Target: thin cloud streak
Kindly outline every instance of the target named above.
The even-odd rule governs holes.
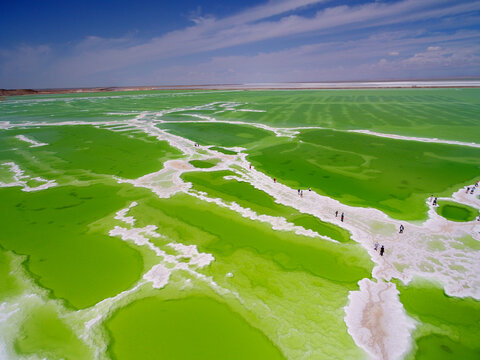
[[[325,30],[332,31],[336,28],[348,25],[350,30],[409,21],[414,21],[423,16],[431,17],[457,14],[474,9],[480,9],[480,2],[469,4],[449,6],[445,9],[428,11],[424,16],[417,11],[438,3],[438,0],[423,1],[408,0],[392,4],[375,3],[353,7],[341,6],[330,8],[318,13],[312,19],[291,14],[276,21],[265,21],[249,25],[250,20],[257,20],[276,13],[266,6],[261,12],[263,16],[259,16],[257,7],[253,10],[251,15],[246,12],[242,16],[234,17],[234,25],[225,28],[224,24],[229,24],[229,18],[220,21],[212,20],[191,27],[183,30],[172,32],[144,44],[123,48],[109,49],[102,52],[87,52],[81,57],[70,59],[59,65],[60,70],[67,70],[73,67],[77,68],[81,64],[88,64],[84,68],[87,73],[101,72],[120,68],[148,61],[157,60],[209,51],[266,40],[310,32]],[[293,6],[287,9],[292,10]]]

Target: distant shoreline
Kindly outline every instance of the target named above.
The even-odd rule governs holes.
[[[62,94],[100,92],[133,91],[164,90],[318,90],[341,89],[393,89],[416,88],[480,88],[480,80],[418,80],[416,81],[376,81],[342,82],[312,82],[286,83],[230,84],[192,85],[139,86],[109,87],[73,88],[33,89],[0,89],[0,96],[38,95],[47,94]]]

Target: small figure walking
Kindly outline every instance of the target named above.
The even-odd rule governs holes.
[[[309,186],[309,191],[311,191],[311,188]]]
[[[470,189],[468,186],[466,189],[466,190],[467,195]]]
[[[251,169],[251,163],[249,166],[249,169]]]
[[[380,255],[383,256],[384,252],[384,247],[382,244],[380,251]]]
[[[338,211],[335,211],[335,216],[338,217]]]
[[[344,214],[342,211],[341,218],[341,222],[344,222]]]
[[[303,191],[304,190],[300,191],[300,197],[303,197]]]
[[[473,194],[475,189],[476,188],[472,187],[471,190],[470,194]]]
[[[479,183],[478,179],[475,184],[475,187],[478,187]]]
[[[300,195],[300,191],[302,190],[298,189],[298,195]]]
[[[276,178],[272,179],[274,180],[274,183],[276,183]]]
[[[377,241],[374,246],[374,250],[377,251],[379,244]]]
[[[400,235],[402,232],[403,234],[404,228],[404,227],[401,223],[399,230]]]
[[[437,205],[437,197],[435,197],[433,201],[433,204],[434,206]]]

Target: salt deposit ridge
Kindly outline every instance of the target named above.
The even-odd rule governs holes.
[[[19,186],[22,187],[22,191],[26,191],[26,192],[43,190],[58,185],[54,180],[49,180],[39,177],[33,177],[26,175],[24,171],[20,167],[20,166],[13,162],[6,162],[0,165],[1,166],[8,168],[12,176],[12,181],[8,182],[0,182],[0,187],[15,187]],[[38,186],[30,186],[35,183]]]
[[[415,277],[431,279],[441,283],[449,296],[472,297],[480,301],[480,272],[479,251],[462,249],[460,238],[470,236],[480,242],[480,222],[475,221],[460,223],[449,221],[438,215],[429,199],[424,199],[429,206],[428,219],[421,223],[410,223],[393,219],[376,209],[347,206],[334,199],[306,190],[302,199],[297,194],[297,190],[273,181],[270,177],[251,167],[243,148],[235,148],[237,155],[225,155],[206,146],[195,147],[192,141],[169,133],[156,127],[165,114],[184,110],[193,111],[207,109],[249,111],[259,111],[245,108],[246,104],[228,103],[212,103],[191,108],[173,109],[160,112],[143,112],[129,120],[90,122],[48,122],[22,123],[21,127],[90,125],[108,127],[113,131],[140,130],[170,144],[183,153],[183,159],[166,162],[161,170],[133,180],[117,178],[118,182],[147,188],[163,199],[178,193],[183,193],[234,211],[247,218],[270,224],[272,228],[281,231],[292,231],[303,235],[330,241],[334,240],[292,224],[283,218],[260,215],[251,210],[221,199],[214,199],[205,194],[192,190],[190,184],[182,181],[181,174],[190,171],[206,171],[229,170],[236,174],[231,179],[248,183],[273,197],[276,202],[349,230],[353,240],[365,247],[375,265],[372,272],[372,279],[362,279],[359,283],[359,290],[350,293],[349,302],[345,309],[345,320],[349,332],[357,344],[373,359],[401,359],[411,347],[411,333],[415,327],[415,322],[408,317],[398,297],[398,291],[391,279],[398,279],[407,284]],[[202,274],[199,270],[214,261],[213,255],[199,252],[196,247],[175,243],[168,244],[178,255],[170,255],[149,240],[162,237],[153,224],[140,228],[135,227],[135,218],[128,215],[130,209],[138,204],[132,203],[129,207],[118,211],[114,217],[125,225],[113,227],[109,234],[149,249],[157,255],[160,262],[144,274],[143,278],[135,287],[110,299],[106,299],[90,309],[83,310],[86,324],[82,336],[87,342],[94,342],[93,338],[108,307],[138,291],[144,284],[150,283],[156,288],[161,288],[167,284],[173,271],[182,270],[209,284],[218,293],[227,293],[214,280]],[[38,178],[33,179],[44,183],[36,187],[29,187],[28,178],[16,163],[3,163],[13,174],[14,180],[10,183],[0,183],[0,186],[21,186],[24,191],[42,190],[56,185],[54,181]],[[357,130],[371,136],[379,136],[408,141],[422,141],[480,147],[475,144],[383,134]],[[467,195],[462,187],[448,198],[441,198],[462,203],[480,210],[479,196]],[[295,137],[296,129],[279,128],[258,124],[231,121],[226,123],[250,125],[270,131],[277,136]],[[214,167],[207,169],[194,168],[188,161],[221,159]],[[191,113],[192,122],[218,122],[215,118]],[[377,242],[386,247],[385,256],[381,257],[374,247]],[[0,308],[0,320],[16,310]],[[45,145],[24,137],[19,139],[30,143],[37,147]],[[336,210],[345,214],[345,223],[333,215]],[[16,128],[17,124],[1,123],[3,129]],[[401,224],[406,227],[401,235],[398,230]]]

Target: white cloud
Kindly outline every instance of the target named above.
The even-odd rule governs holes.
[[[48,78],[58,82],[59,86],[105,85],[119,84],[134,81],[138,83],[239,82],[252,81],[253,75],[257,78],[282,80],[282,76],[292,81],[310,79],[305,72],[330,80],[349,73],[352,79],[367,76],[373,68],[381,66],[384,72],[395,62],[405,70],[409,66],[424,64],[443,63],[450,57],[452,64],[462,59],[475,62],[479,50],[473,50],[468,57],[464,51],[448,53],[442,52],[447,48],[457,49],[471,47],[472,43],[478,43],[480,36],[477,31],[458,31],[448,34],[440,32],[432,33],[417,23],[427,18],[430,23],[434,20],[461,14],[469,15],[472,11],[480,10],[480,2],[476,1],[460,4],[452,0],[404,0],[391,3],[375,2],[353,6],[329,6],[309,16],[299,15],[298,10],[325,2],[327,0],[284,0],[270,2],[218,20],[212,16],[201,16],[200,10],[193,14],[191,26],[164,34],[146,41],[141,41],[133,34],[113,39],[90,36],[74,46],[67,56],[58,57],[51,67],[46,66],[43,72],[49,72]],[[261,42],[268,49],[268,41],[274,39],[300,39],[307,34],[312,43],[270,53],[266,51],[252,56],[234,56],[214,57],[209,61],[204,58],[221,49],[226,53],[228,48]],[[27,72],[24,68],[35,67],[20,60],[24,53],[16,51],[8,59],[0,53],[0,67],[9,62],[18,64],[17,68],[11,68],[19,79]],[[175,59],[187,56],[191,58],[190,65],[164,67],[166,59]],[[157,76],[142,71],[143,64],[158,64]],[[385,32],[391,24],[404,24],[409,31]],[[45,59],[44,55],[37,50],[32,59]],[[398,58],[396,62],[384,59],[386,55]],[[366,72],[360,75],[347,69]],[[221,75],[231,80],[222,81]],[[338,41],[325,40],[337,37]],[[136,69],[133,77],[131,68]],[[202,60],[196,60],[201,53]],[[336,71],[341,67],[343,72]],[[396,72],[400,69],[390,69]]]
[[[461,34],[452,34],[449,39],[460,39],[460,43],[450,42],[450,47],[438,52],[426,51],[427,45],[432,43],[432,38],[427,36],[420,39],[416,36],[410,37],[408,33],[401,36],[397,33],[384,34],[384,39],[391,39],[380,47],[376,36],[348,42],[339,41],[306,45],[273,52],[264,52],[249,56],[220,56],[193,66],[177,65],[159,69],[149,75],[150,84],[167,83],[183,84],[222,83],[249,83],[299,81],[372,80],[410,78],[445,77],[445,69],[447,66],[449,76],[465,76],[473,74],[480,75],[480,44],[475,47],[463,45]],[[384,58],[385,52],[389,52],[389,47],[402,54],[413,54],[409,57],[399,56],[389,59]],[[148,79],[136,78],[134,83],[143,83]]]
[[[383,58],[378,62],[378,65],[383,66],[387,65],[388,63],[387,59]]]
[[[351,7],[347,6],[331,7],[319,12],[313,17],[306,17],[294,15],[288,15],[276,20],[261,20],[318,2],[314,0],[290,0],[292,1],[270,2],[263,6],[256,7],[237,15],[218,20],[211,18],[185,29],[172,32],[148,42],[126,47],[118,47],[106,46],[103,51],[87,51],[81,56],[76,56],[63,62],[59,67],[65,71],[69,71],[71,67],[76,68],[80,67],[87,73],[101,72],[120,68],[144,62],[205,52],[265,40],[318,31],[331,31],[341,26],[349,26],[358,29],[375,26],[379,23],[394,23],[409,17],[417,17],[416,11],[439,2],[435,0],[419,1],[407,0],[391,4],[375,3]],[[453,5],[452,9],[459,8]]]

